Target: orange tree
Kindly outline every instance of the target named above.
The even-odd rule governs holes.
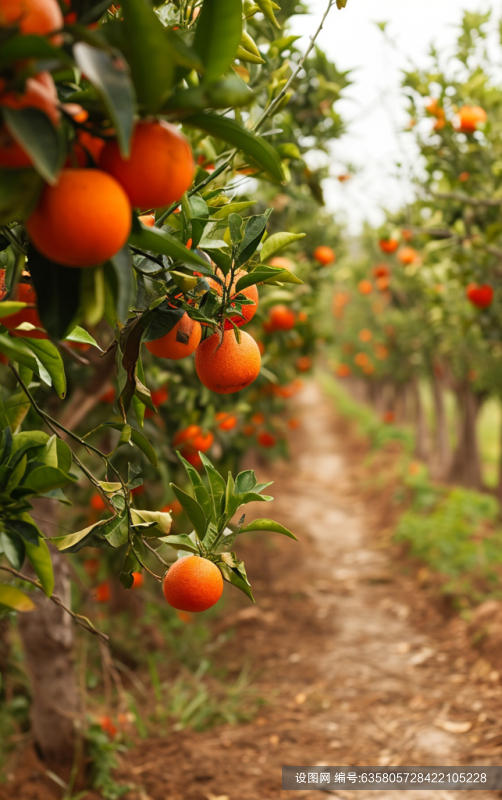
[[[432,63],[429,69],[406,72],[403,82],[412,122],[408,132],[420,154],[416,170],[416,200],[397,214],[389,214],[386,225],[366,238],[368,260],[358,267],[359,292],[353,284],[352,298],[359,298],[358,311],[335,299],[335,315],[350,321],[346,347],[361,349],[356,336],[365,325],[373,331],[373,341],[383,334],[388,354],[384,364],[367,363],[361,355],[355,365],[341,352],[340,374],[358,370],[373,387],[381,381],[415,387],[415,403],[421,403],[416,381],[430,381],[436,417],[436,457],[439,474],[469,486],[481,487],[483,482],[476,430],[477,414],[487,396],[500,397],[500,344],[499,293],[502,226],[500,220],[500,91],[487,49],[490,15],[464,14],[455,57],[445,64],[440,54],[432,50]],[[453,391],[457,399],[457,431],[455,451],[450,453],[444,397],[445,388]],[[419,452],[425,456],[423,416],[419,413]],[[370,299],[380,295],[378,314]]]
[[[66,554],[90,546],[115,551],[124,587],[134,586],[143,568],[163,582],[166,599],[179,607],[209,592],[199,608],[217,601],[221,586],[214,573],[251,595],[243,564],[229,548],[236,535],[255,528],[290,533],[270,520],[232,524],[232,516],[246,501],[267,499],[250,470],[226,481],[201,454],[208,436],[180,431],[177,446],[185,451],[190,491],[171,487],[194,533],[171,535],[169,511],[136,508],[132,498],[142,492],[142,467],[159,468],[158,448],[144,434],[144,419],[168,398],[158,366],[152,362],[153,392],[143,366],[143,344],[154,358],[183,359],[194,351],[199,387],[220,394],[233,393],[253,382],[260,371],[260,347],[241,327],[257,310],[257,284],[299,282],[289,270],[264,262],[294,239],[283,233],[264,242],[270,210],[244,217],[249,201],[234,201],[236,181],[250,174],[282,186],[290,177],[286,162],[297,155],[289,148],[275,148],[259,133],[285,106],[301,72],[302,58],[285,65],[284,52],[292,43],[276,42],[276,3],[244,4],[237,0],[206,0],[202,3],[167,3],[154,9],[142,0],[125,0],[119,7],[83,0],[66,3],[0,3],[0,221],[1,225],[0,348],[2,363],[0,481],[0,567],[8,580],[0,585],[1,608],[21,612],[19,626],[33,683],[33,727],[42,754],[52,763],[72,761],[74,746],[74,720],[79,719],[78,691],[72,663],[70,618],[102,639],[92,622],[71,610],[69,571]],[[93,487],[93,509],[105,508],[107,517],[61,537],[53,504],[76,497],[85,480]],[[176,590],[152,565],[169,574],[168,548],[207,562],[205,569],[184,571]],[[255,27],[271,44],[264,57],[249,31]],[[188,460],[206,468],[205,482]],[[41,600],[25,593],[31,585],[41,591]],[[115,409],[99,404],[105,398],[116,402]],[[109,395],[115,369],[117,389]]]

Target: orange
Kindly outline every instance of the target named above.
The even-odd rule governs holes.
[[[340,363],[336,369],[336,373],[338,377],[343,378],[348,377],[351,373],[351,371],[350,366],[344,363]]]
[[[300,420],[297,418],[290,418],[288,421],[288,427],[292,430],[296,430],[300,425]]]
[[[413,248],[407,246],[400,249],[397,255],[399,261],[404,265],[408,265],[412,264],[416,261],[417,257],[417,251]]]
[[[265,448],[269,448],[273,447],[276,443],[276,437],[266,431],[260,432],[257,437],[257,440],[260,445]]]
[[[407,241],[411,241],[413,238],[413,233],[410,229],[404,228],[402,231],[402,236],[403,240]]]
[[[163,588],[165,598],[169,605],[181,611],[194,612],[200,612],[208,609],[217,603],[223,593],[223,578],[221,572],[213,562],[199,556],[191,555],[179,559],[173,563],[164,577]]]
[[[362,368],[368,364],[369,362],[369,358],[367,354],[363,352],[358,352],[354,358],[354,362],[360,367]]]
[[[383,276],[376,278],[375,282],[377,287],[379,291],[383,292],[384,291],[389,287],[390,283],[390,277],[388,276]]]
[[[375,347],[375,354],[377,359],[380,360],[386,360],[389,356],[389,352],[388,348],[384,345],[380,344],[376,344]]]
[[[96,493],[91,496],[90,505],[93,510],[97,511],[101,511],[107,508],[106,504],[103,498],[99,493]]]
[[[281,303],[271,308],[269,314],[269,322],[272,331],[287,331],[292,329],[295,324],[295,313],[289,308]]]
[[[179,360],[192,354],[199,345],[202,333],[202,328],[199,322],[193,320],[186,312],[168,333],[158,339],[146,343],[147,348],[154,356],[175,360]]]
[[[145,488],[144,484],[141,484],[136,487],[132,489],[131,490],[131,495],[134,496],[142,495],[144,493],[145,489]]]
[[[392,424],[395,420],[395,412],[391,410],[387,410],[389,411],[384,412],[382,419],[384,423],[388,424]]]
[[[185,460],[192,466],[199,470],[203,468],[203,463],[201,458],[199,452],[193,452],[187,449],[181,449],[180,453]]]
[[[386,277],[390,276],[390,269],[387,264],[377,264],[372,268],[372,273],[375,278]]]
[[[465,182],[469,180],[470,174],[470,173],[466,171],[459,173],[459,181],[461,182]]]
[[[304,311],[300,311],[297,316],[297,322],[302,323],[306,323],[308,320],[308,316],[306,312]]]
[[[94,594],[95,600],[100,603],[104,603],[109,602],[111,594],[109,581],[104,581],[96,587]]]
[[[269,265],[272,267],[278,268],[286,270],[292,270],[294,266],[293,262],[285,257],[277,256],[270,259]]]
[[[361,280],[358,284],[358,289],[360,293],[364,295],[368,295],[372,292],[373,288],[373,287],[372,283],[368,280]]]
[[[385,253],[394,253],[396,250],[399,244],[397,240],[389,238],[390,239],[383,239],[379,241],[379,245],[381,250]]]
[[[73,146],[75,158],[78,166],[82,168],[89,166],[93,167],[97,164],[101,152],[105,144],[104,140],[83,129],[77,129],[76,140]],[[69,157],[65,166],[73,166],[71,157]]]
[[[132,575],[133,579],[133,583],[131,587],[133,589],[141,588],[144,582],[144,578],[141,572],[133,572]]]
[[[62,28],[64,23],[62,13],[57,0],[0,0],[0,27],[15,26],[19,28],[21,34],[32,34],[44,36]],[[62,37],[58,35],[51,37],[53,43],[59,45],[62,41]]]
[[[262,425],[265,421],[265,417],[263,413],[255,413],[251,418],[252,423],[256,425]]]
[[[243,435],[247,437],[249,437],[253,435],[255,431],[254,427],[248,424],[243,426],[242,431]]]
[[[143,224],[144,225],[148,227],[154,227],[155,225],[155,215],[153,214],[147,214],[149,215],[145,215],[139,216],[139,219]]]
[[[161,121],[146,121],[137,123],[132,136],[130,158],[122,158],[117,141],[108,142],[103,149],[99,163],[100,168],[113,175],[125,190],[133,207],[147,209],[162,207],[180,199],[191,185],[195,168],[191,148],[184,136],[174,125]]]
[[[265,353],[265,347],[263,342],[261,341],[257,341],[257,345],[261,356],[262,355]]]
[[[361,329],[359,332],[358,337],[361,342],[367,342],[371,341],[373,335],[371,330],[367,329]]]
[[[11,299],[16,301],[29,303],[30,306],[1,319],[1,324],[5,326],[14,337],[25,337],[33,339],[49,339],[48,335],[43,328],[36,306],[37,302],[37,297],[33,287],[25,283],[21,283],[17,285],[14,295]],[[5,295],[4,286],[5,274],[5,270],[0,270],[0,301]],[[28,322],[36,328],[42,328],[42,330],[14,330],[24,322]]]
[[[173,439],[173,446],[176,447],[183,445],[182,455],[189,461],[186,454],[196,455],[199,451],[206,452],[211,446],[214,440],[214,435],[210,432],[204,433],[198,425],[189,425],[188,427],[178,432]]]
[[[102,403],[109,404],[113,404],[115,401],[115,390],[112,386],[102,394],[99,399]]]
[[[55,126],[59,125],[60,115],[58,106],[59,102],[56,88],[50,72],[41,72],[36,76],[28,78],[25,83],[24,91],[21,95],[13,91],[6,92],[0,95],[0,105],[13,109],[35,108],[46,114]],[[6,126],[0,126],[0,167],[9,168],[19,168],[31,166],[32,162],[30,157],[16,141]]]
[[[167,387],[162,387],[161,389],[151,392],[151,399],[153,403],[157,408],[169,399],[169,393]],[[155,416],[155,412],[147,407],[145,410],[145,417],[151,418],[151,417]]]
[[[335,261],[336,257],[334,251],[330,247],[321,245],[316,248],[313,253],[314,258],[320,265],[326,266]]]
[[[95,578],[99,570],[100,564],[99,559],[95,558],[89,558],[84,561],[83,567],[86,573],[90,578]]]
[[[109,716],[103,716],[100,720],[100,726],[102,730],[106,733],[112,738],[114,738],[117,732],[117,729],[113,722]]]
[[[161,510],[164,513],[171,513],[175,515],[179,515],[183,510],[180,502],[177,499],[164,506]]]
[[[312,366],[312,359],[308,356],[302,356],[296,360],[296,367],[298,371],[302,372],[306,372],[310,370]]]
[[[252,301],[252,304],[247,304],[242,306],[242,315],[234,315],[225,320],[224,327],[226,331],[233,327],[232,322],[239,328],[251,320],[254,316],[257,310],[259,297],[258,293],[258,289],[256,285],[251,285],[238,293]],[[244,270],[237,270],[230,288],[230,299],[234,299],[237,295],[235,288],[238,281],[241,277],[247,274]],[[207,282],[217,293],[221,297],[223,293],[223,287],[213,279],[207,277]],[[227,288],[230,286],[230,272],[225,278],[218,268],[216,274],[220,279],[224,281]]]
[[[261,358],[258,346],[253,338],[245,332],[240,332],[240,344],[237,339],[235,330],[224,331],[221,341],[219,334],[213,334],[201,343],[195,352],[195,366],[198,377],[205,386],[216,393],[225,394],[236,392],[250,385],[259,375],[261,364]]]
[[[91,267],[106,261],[118,252],[127,241],[131,226],[131,208],[124,190],[111,176],[99,169],[63,169],[56,186],[46,185],[36,208],[27,221],[26,226],[32,242],[41,253],[54,262],[73,267]]]
[[[458,132],[467,133],[472,133],[476,131],[479,125],[487,121],[487,115],[484,109],[478,106],[473,106],[465,105],[459,109],[456,120],[454,122],[455,127]]]
[[[234,415],[227,412],[220,412],[215,415],[215,419],[218,424],[218,428],[222,430],[227,431],[231,430],[236,427],[237,423],[237,417]]]

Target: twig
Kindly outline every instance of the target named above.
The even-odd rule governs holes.
[[[152,546],[143,538],[142,541],[143,545],[153,553],[159,561],[161,563],[168,568],[170,567],[170,564],[164,560]]]
[[[99,638],[102,641],[107,644],[109,637],[94,627],[90,621],[85,617],[74,612],[63,603],[58,596],[53,594],[49,599],[71,616],[78,625]],[[0,565],[0,569],[9,573],[21,580],[28,582],[43,591],[43,587],[40,582],[27,576],[8,566]]]
[[[430,191],[430,194],[434,197],[438,199],[451,200],[478,207],[489,206],[497,207],[502,206],[502,199],[492,198],[478,198],[470,197],[469,195],[457,192],[443,193]]]

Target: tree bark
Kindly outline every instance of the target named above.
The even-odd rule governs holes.
[[[75,739],[75,721],[79,713],[79,700],[77,679],[74,668],[73,650],[74,638],[73,622],[69,615],[39,592],[34,597],[38,608],[31,612],[19,615],[19,629],[25,654],[27,669],[31,679],[32,695],[31,720],[34,735],[40,754],[45,761],[53,766],[70,767],[73,763]],[[65,557],[54,548],[50,547],[55,579],[55,592],[67,607],[71,605],[69,568]],[[37,522],[46,535],[54,534],[55,518],[54,502],[40,499],[33,502]]]
[[[448,476],[450,482],[461,484],[466,487],[481,490],[483,486],[482,471],[478,445],[476,426],[478,415],[485,397],[474,394],[470,385],[462,382],[455,390],[457,399],[459,416],[459,423],[457,445],[452,460]]]
[[[433,371],[432,376],[432,384],[435,419],[436,458],[437,474],[439,478],[444,478],[448,473],[451,463],[452,456],[448,428],[448,423],[444,399],[444,388],[440,378]]]
[[[417,457],[422,460],[427,461],[428,457],[428,434],[426,421],[424,413],[419,384],[418,380],[414,379],[411,384],[411,388],[413,395],[414,402],[415,430],[416,438],[415,453]]]

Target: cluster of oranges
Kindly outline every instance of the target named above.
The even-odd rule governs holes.
[[[458,132],[466,134],[472,134],[476,132],[480,125],[484,124],[487,120],[487,115],[484,109],[479,106],[467,105],[463,105],[453,117],[452,122],[454,129]],[[432,98],[427,101],[425,109],[435,120],[433,128],[436,131],[442,130],[448,122],[444,108],[439,102],[437,98]]]

